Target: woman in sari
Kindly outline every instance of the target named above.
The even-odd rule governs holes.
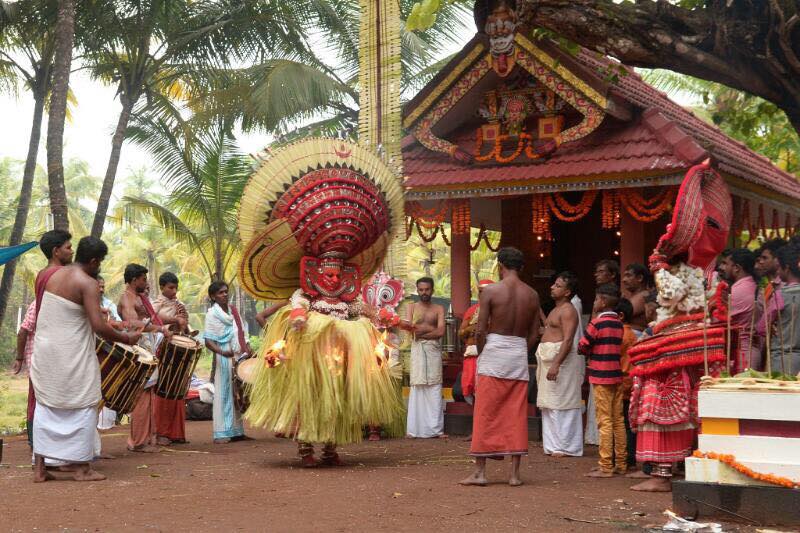
[[[234,361],[244,353],[249,351],[241,321],[235,308],[228,306],[228,285],[221,281],[215,281],[209,286],[208,295],[213,304],[206,316],[204,333],[205,345],[214,355],[214,371],[212,371],[214,386],[213,411],[213,438],[215,443],[224,443],[247,439],[244,433],[241,415],[234,400],[233,387]]]

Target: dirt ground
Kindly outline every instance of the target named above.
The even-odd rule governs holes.
[[[455,483],[470,473],[471,461],[465,455],[469,445],[462,437],[445,440],[390,440],[343,447],[340,453],[348,465],[340,468],[298,469],[295,443],[260,432],[250,432],[258,440],[220,445],[212,445],[210,422],[188,422],[189,444],[167,448],[157,454],[129,453],[125,447],[126,427],[116,428],[103,434],[103,450],[118,457],[98,462],[96,468],[108,476],[107,481],[91,483],[57,481],[34,485],[31,480],[29,447],[23,437],[7,438],[0,476],[0,531],[259,531],[472,530],[587,531],[643,531],[666,523],[661,513],[672,503],[669,495],[636,493],[628,490],[632,481],[619,477],[607,481],[582,477],[595,462],[596,447],[588,447],[589,458],[548,459],[537,444],[531,442],[530,457],[522,460],[524,486],[513,488],[503,483],[509,463],[490,461],[488,474],[495,483],[485,488],[460,486]],[[725,531],[748,531],[735,525]]]

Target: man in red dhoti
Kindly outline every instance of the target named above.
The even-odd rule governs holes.
[[[479,353],[475,409],[473,415],[473,433],[470,454],[476,458],[476,471],[460,483],[464,485],[486,486],[485,466],[487,457],[501,458],[507,455],[512,456],[512,468],[509,481],[510,486],[518,486],[522,484],[519,474],[521,455],[527,455],[528,447],[527,412],[528,380],[528,351],[537,338],[539,327],[539,298],[536,292],[518,277],[525,261],[521,251],[508,247],[500,250],[497,257],[500,271],[500,282],[484,288],[479,299],[480,309],[476,334]]]
[[[474,404],[474,398],[477,364],[477,358],[479,354],[475,335],[478,319],[480,305],[477,303],[467,309],[463,317],[461,329],[459,333],[465,345],[464,358],[462,368],[461,380],[462,394],[466,402],[470,404]],[[494,283],[492,280],[485,279],[478,282],[478,292],[479,298],[483,288]]]
[[[173,272],[164,272],[159,278],[160,295],[151,304],[151,317],[155,323],[161,323],[168,326],[173,333],[181,335],[189,334],[188,313],[183,303],[177,299],[178,279]],[[157,440],[158,445],[182,444],[186,443],[185,430],[185,399],[168,399],[155,395],[153,399]],[[143,303],[147,306],[150,302],[143,299]]]

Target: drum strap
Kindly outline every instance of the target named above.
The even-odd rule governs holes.
[[[141,295],[141,300],[143,305],[147,311],[151,318],[153,324],[159,326],[164,326],[163,322],[158,315],[148,297]]]
[[[45,288],[49,280],[62,266],[50,266],[40,272],[35,283],[35,294],[36,300],[35,317],[37,321],[41,307]]]

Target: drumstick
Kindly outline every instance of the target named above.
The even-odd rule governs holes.
[[[152,318],[148,318],[144,320],[142,325],[138,330],[137,332],[139,333],[143,333],[145,328],[149,326],[152,320],[150,319]]]

